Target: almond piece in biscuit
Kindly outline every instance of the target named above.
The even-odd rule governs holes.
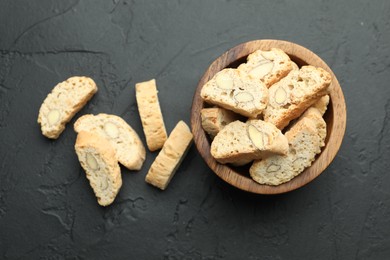
[[[88,179],[93,190],[97,198],[99,205],[106,206],[110,205],[114,200],[120,189],[122,184],[120,169],[116,156],[115,151],[110,142],[100,135],[90,132],[82,131],[78,133],[75,145],[75,150],[82,168],[85,170],[87,179]]]
[[[289,181],[304,171],[304,169],[310,166],[315,159],[316,155],[321,152],[321,148],[324,144],[326,133],[326,124],[322,117],[320,112],[315,108],[311,108],[303,114],[291,128],[287,131],[285,135],[288,141],[289,147],[288,153],[284,156],[276,155],[270,156],[262,160],[256,161],[253,164],[250,169],[250,174],[253,179],[260,184],[275,185],[279,185]]]
[[[268,88],[272,85],[280,80],[288,74],[295,67],[293,63],[285,52],[277,48],[273,48],[269,51],[258,50],[250,54],[247,58],[247,62],[242,64],[238,68],[238,70],[247,74],[254,79],[262,81]]]
[[[116,151],[117,159],[120,163],[130,170],[140,170],[146,157],[146,154],[144,146],[138,135],[129,124],[120,117],[114,115],[104,114],[102,113],[97,115],[88,114],[81,117],[74,123],[74,131],[79,132],[84,131],[96,133],[102,136],[108,140]]]
[[[217,105],[226,109],[231,110],[246,117],[257,118],[263,111],[267,105],[268,101],[268,90],[262,82],[253,79],[235,69],[229,69],[224,69],[216,74],[213,78],[204,85],[201,91],[201,96],[203,100],[211,104]]]
[[[312,66],[303,66],[299,71],[295,70],[292,71],[284,78],[270,87],[269,92],[269,102],[267,107],[264,111],[264,120],[273,124],[281,130],[292,120],[299,117],[303,112],[317,101],[322,96],[327,94],[329,86],[331,82],[331,77],[329,73],[321,68],[317,68]]]
[[[211,147],[211,155],[219,162],[223,164],[230,163],[237,165],[242,165],[254,160],[264,158],[273,154],[286,154],[288,151],[288,143],[286,137],[272,124],[259,120],[250,120],[245,123],[239,121],[235,121],[229,124],[218,133],[212,142]]]

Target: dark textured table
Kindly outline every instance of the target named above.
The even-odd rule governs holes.
[[[129,0],[99,1],[43,1],[0,0],[0,259],[7,259],[104,259],[390,259],[390,1],[253,1],[133,1]],[[74,152],[75,134],[71,126],[78,116],[87,113],[110,113],[122,116],[144,139],[135,99],[134,83],[153,78],[157,80],[160,101],[168,133],[181,118],[189,124],[192,96],[202,74],[213,60],[231,47],[248,40],[271,39],[289,40],[309,48],[325,60],[335,73],[343,89],[347,105],[347,128],[343,144],[333,163],[320,177],[301,189],[279,196],[263,196],[246,193],[228,185],[210,171],[193,146],[167,190],[162,192],[144,182],[145,175],[157,153],[147,153],[147,159],[141,172],[131,172],[122,168],[123,186],[114,203],[106,209],[99,206]],[[58,140],[54,141],[44,138],[36,121],[40,105],[55,84],[73,75],[91,76],[99,85],[99,92],[70,123]]]

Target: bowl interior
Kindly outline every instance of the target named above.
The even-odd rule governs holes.
[[[342,139],[344,135],[346,123],[346,113],[345,102],[341,88],[334,74],[322,59],[309,50],[299,45],[289,42],[277,40],[258,40],[241,44],[229,50],[214,61],[206,71],[201,79],[195,92],[192,106],[191,125],[195,143],[198,150],[201,155],[210,168],[221,178],[232,185],[243,190],[260,194],[277,194],[287,192],[298,188],[308,183],[321,174],[334,158],[341,145]],[[210,148],[211,140],[202,128],[200,114],[201,109],[210,106],[202,100],[200,96],[200,92],[203,85],[215,75],[219,71],[225,68],[235,68],[242,63],[246,62],[246,57],[251,53],[259,49],[268,50],[274,47],[281,49],[287,53],[291,59],[300,67],[304,65],[311,65],[323,68],[331,74],[332,78],[332,82],[329,88],[330,101],[326,112],[324,118],[327,124],[327,135],[322,152],[318,155],[312,165],[299,175],[290,181],[279,186],[263,185],[253,181],[249,174],[249,170],[250,164],[242,167],[234,167],[230,165],[219,164],[210,154]]]

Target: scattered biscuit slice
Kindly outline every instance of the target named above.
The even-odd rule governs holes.
[[[162,190],[165,190],[169,183],[171,179],[174,175],[190,146],[193,140],[193,136],[188,126],[181,120],[172,131],[164,145],[162,149],[151,166],[147,175],[146,176],[145,181],[150,184],[154,185]]]
[[[110,142],[112,147],[115,149],[118,161],[127,168],[131,170],[140,170],[145,159],[146,154],[145,149],[138,135],[129,124],[120,117],[114,115],[104,114],[102,113],[95,116],[90,114],[81,117],[74,123],[74,131],[79,132],[84,131],[96,133],[106,138]]]
[[[273,154],[286,154],[288,151],[288,143],[286,137],[272,124],[259,120],[250,120],[245,123],[238,121],[234,121],[221,130],[214,139],[211,145],[211,155],[219,162],[223,164],[228,163],[232,163],[236,165],[242,165],[247,163],[256,159],[264,158]]]
[[[136,91],[136,98],[139,112],[142,123],[143,128],[146,139],[147,145],[150,151],[154,151],[160,149],[163,145],[167,138],[167,134],[159,102],[157,93],[158,93],[155,80],[154,79],[145,82],[137,83],[135,87]]]
[[[40,108],[37,122],[41,125],[42,134],[47,137],[56,140],[65,128],[66,123],[70,121],[75,114],[87,103],[98,90],[96,84],[91,78],[85,77],[72,77],[56,85],[51,92],[46,98]]]
[[[244,116],[252,118],[258,117],[263,111],[267,105],[268,101],[268,90],[262,82],[253,79],[235,69],[224,69],[219,72],[209,81],[204,85],[201,91],[201,95],[202,99],[209,103],[217,105],[226,109],[231,110]]]
[[[255,79],[262,81],[268,88],[272,85],[280,80],[284,77],[295,67],[293,63],[285,52],[277,48],[273,48],[269,51],[258,50],[250,54],[247,58],[247,62],[240,65],[237,69],[249,75]]]
[[[101,136],[94,133],[81,131],[77,136],[77,139],[75,145],[75,150],[81,165],[85,171],[87,177],[100,205],[105,206],[109,205],[113,202],[121,187],[122,183],[120,168],[116,156],[115,151],[110,142]]]
[[[213,138],[216,136],[219,131],[220,131],[228,124],[239,119],[240,117],[239,115],[229,110],[217,107],[212,107],[214,108],[203,108],[201,111],[202,126],[205,131]]]
[[[269,102],[267,107],[264,111],[264,121],[272,123],[281,129],[288,125],[290,121],[300,116],[305,110],[316,102],[321,97],[327,94],[328,88],[331,82],[331,77],[329,73],[323,69],[310,66],[303,66],[299,71],[295,70],[291,71],[287,76],[270,87],[269,92]]]
[[[310,166],[315,159],[316,154],[320,153],[321,147],[325,145],[326,129],[326,124],[322,117],[320,112],[315,108],[311,108],[301,116],[297,122],[285,134],[288,140],[289,148],[288,154],[283,156],[277,155],[271,156],[259,161],[254,162],[249,171],[252,178],[257,182],[261,184],[274,185],[279,185],[289,181],[304,171],[304,169]]]

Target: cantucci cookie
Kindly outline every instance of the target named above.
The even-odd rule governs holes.
[[[104,113],[96,115],[87,114],[81,117],[74,123],[74,131],[79,132],[84,131],[96,133],[104,137],[109,141],[116,151],[116,155],[119,162],[127,168],[131,170],[140,170],[145,159],[146,154],[145,149],[137,133],[121,118],[115,115],[103,114]]]
[[[70,121],[75,114],[87,103],[98,90],[96,84],[91,78],[85,77],[72,77],[56,85],[51,92],[46,98],[40,108],[37,122],[41,125],[41,130],[43,135],[49,138],[56,139],[62,133],[65,128],[66,123]]]
[[[201,91],[201,95],[202,99],[209,103],[217,105],[226,109],[231,110],[244,116],[252,118],[258,117],[263,111],[267,105],[268,99],[268,90],[262,82],[253,79],[235,69],[224,69],[219,72],[209,81],[204,85]]]
[[[151,166],[145,180],[148,183],[161,189],[161,190],[165,190],[176,171],[180,165],[193,140],[193,136],[188,126],[181,120],[175,127],[172,131],[164,145],[162,149]]]
[[[217,107],[212,107],[214,108],[204,108],[201,110],[201,114],[202,126],[203,128],[212,138],[216,136],[219,131],[220,131],[228,124],[239,119],[240,117],[239,115],[229,110]]]
[[[101,206],[105,206],[109,205],[113,202],[121,187],[122,183],[120,168],[116,156],[115,151],[110,142],[101,136],[95,133],[81,131],[77,136],[75,146],[75,150],[82,168],[85,170],[87,179],[88,179],[98,201]]]
[[[232,163],[236,165],[241,165],[256,159],[264,158],[273,154],[286,154],[288,151],[288,143],[286,137],[272,124],[259,120],[250,120],[245,123],[239,121],[235,121],[229,124],[219,132],[212,142],[211,147],[211,154],[219,163]]]
[[[295,62],[291,61],[292,66],[292,70],[299,70],[299,67]]]
[[[281,50],[273,47],[270,51],[257,50],[251,54],[247,57],[247,62],[242,64],[237,69],[249,75],[255,79],[262,81],[268,88],[272,85],[277,82],[288,74],[292,70],[294,66],[289,57],[286,53]]]
[[[324,144],[326,133],[326,124],[318,110],[313,107],[306,111],[285,135],[288,140],[289,148],[287,155],[281,156],[277,155],[271,156],[259,161],[254,162],[250,169],[250,174],[253,179],[260,184],[277,185],[287,182],[304,171],[304,169],[310,166],[315,159],[315,156],[322,150],[320,149]]]
[[[305,118],[308,118],[313,119],[319,134],[321,142],[320,147],[323,147],[325,144],[326,132],[327,134],[326,123],[322,117],[326,110],[329,102],[329,97],[330,96],[326,95],[322,97],[315,103],[310,107],[300,116],[298,120],[291,125],[293,125],[297,124]]]
[[[269,92],[269,102],[267,107],[264,111],[264,120],[273,124],[280,129],[282,129],[289,124],[290,121],[298,117],[309,107],[319,99],[323,95],[327,94],[327,89],[331,82],[331,78],[330,74],[321,68],[317,68],[312,66],[303,66],[299,71],[295,70],[291,71],[287,76],[270,87]]]
[[[163,145],[167,138],[167,134],[159,102],[157,92],[156,81],[154,79],[145,82],[137,83],[135,87],[136,91],[136,98],[139,112],[142,123],[143,128],[146,139],[147,145],[150,151],[154,151],[160,149]]]
[[[323,95],[319,100],[314,103],[312,107],[314,107],[318,109],[322,116],[324,115],[327,109],[328,104],[329,104],[330,99],[329,95]]]
[[[325,144],[325,140],[327,132],[326,127],[326,123],[322,117],[321,111],[315,107],[313,106],[312,106],[303,113],[302,115],[292,127],[293,129],[295,124],[299,124],[297,125],[301,124],[301,121],[307,118],[311,120],[314,124],[318,132],[318,133],[320,140],[320,147],[323,147]],[[286,132],[286,137],[288,137],[288,135],[290,131]]]

